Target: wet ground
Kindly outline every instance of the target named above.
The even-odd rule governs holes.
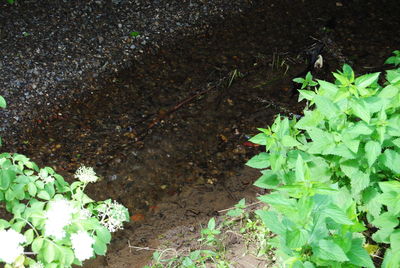
[[[399,28],[397,1],[383,1],[378,9],[371,3],[356,1],[347,2],[291,1],[260,1],[248,12],[217,22],[207,30],[194,36],[178,38],[139,60],[133,60],[132,67],[116,75],[105,77],[102,85],[85,92],[79,101],[65,104],[62,109],[42,111],[50,114],[50,120],[37,119],[34,126],[12,140],[6,140],[6,149],[24,153],[41,164],[53,167],[67,178],[82,164],[94,167],[103,180],[87,189],[94,199],[114,198],[128,207],[133,219],[124,230],[117,233],[105,258],[99,258],[86,267],[141,267],[152,252],[131,250],[127,243],[140,247],[156,246],[158,236],[174,226],[194,224],[205,220],[219,210],[230,206],[243,197],[255,197],[257,190],[251,186],[258,173],[244,167],[244,163],[261,149],[246,143],[247,137],[256,133],[256,127],[266,127],[277,114],[298,114],[302,107],[291,93],[291,79],[304,70],[306,64],[302,56],[304,51],[319,39],[327,45],[323,53],[325,64],[323,69],[314,74],[321,79],[330,79],[329,72],[335,70],[344,62],[351,62],[357,72],[362,73],[380,68],[384,60],[399,45],[399,36],[394,34]]]

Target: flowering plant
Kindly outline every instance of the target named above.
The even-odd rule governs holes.
[[[24,155],[4,153],[0,156],[0,213],[5,219],[0,219],[0,263],[5,262],[5,268],[16,267],[48,267],[52,268],[61,267],[71,267],[72,264],[81,265],[83,261],[96,255],[106,255],[107,245],[111,239],[110,233],[122,229],[122,223],[129,220],[128,210],[123,206],[110,200],[96,202],[83,193],[87,183],[96,182],[98,178],[92,168],[84,167],[79,168],[74,176],[79,180],[69,184],[51,168],[47,167],[41,169]]]

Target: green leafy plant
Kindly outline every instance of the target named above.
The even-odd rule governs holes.
[[[389,57],[385,62],[385,64],[391,64],[396,65],[394,66],[400,65],[400,50],[396,50],[393,52],[394,56]]]
[[[71,267],[72,264],[81,265],[83,261],[97,255],[105,255],[109,243],[111,239],[111,232],[121,229],[124,221],[128,221],[129,217],[127,209],[114,201],[109,200],[97,202],[88,197],[84,192],[88,183],[96,182],[98,178],[92,168],[81,166],[75,174],[76,181],[71,184],[68,183],[50,167],[40,168],[26,156],[19,154],[1,153],[0,158],[0,212],[3,217],[0,221],[0,262],[6,263],[5,267],[47,267],[51,268],[62,267]],[[0,107],[6,107],[5,99],[0,96]]]
[[[312,87],[317,85],[317,84],[314,80],[313,82],[313,77],[311,73],[312,72],[308,72],[305,78],[300,77],[296,78],[293,79],[294,82],[301,84],[301,89]]]
[[[273,192],[258,198],[270,206],[269,210],[259,210],[257,213],[269,229],[277,235],[272,241],[272,245],[277,248],[286,267],[374,267],[371,257],[366,249],[376,245],[381,251],[385,252],[382,267],[398,267],[400,260],[399,242],[400,234],[399,224],[400,210],[399,196],[400,128],[400,69],[386,70],[385,81],[381,86],[378,82],[380,73],[368,74],[356,77],[350,65],[344,65],[342,70],[332,74],[336,78],[334,83],[321,80],[313,81],[311,76],[295,81],[302,83],[299,99],[306,99],[308,103],[301,120],[291,119],[278,115],[271,127],[264,129],[260,127],[260,132],[249,141],[265,146],[266,150],[248,161],[247,165],[261,170],[262,175],[254,184],[259,187],[272,190]],[[392,57],[386,62],[398,65],[397,60]]]

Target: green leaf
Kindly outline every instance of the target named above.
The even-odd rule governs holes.
[[[33,229],[27,229],[29,230],[25,231],[24,236],[26,240],[27,245],[28,244],[31,244],[34,238],[34,233]]]
[[[0,219],[0,230],[8,228],[12,225],[7,221],[3,219]]]
[[[351,244],[351,248],[347,253],[347,257],[349,258],[349,262],[357,266],[358,267],[359,266],[369,268],[373,268],[375,267],[368,253],[363,247],[363,240],[360,238],[357,238],[353,239]]]
[[[369,123],[371,118],[368,107],[366,107],[365,103],[360,100],[356,100],[358,101],[354,101],[351,103],[351,107],[354,114],[355,115],[367,123]]]
[[[338,106],[329,99],[327,97],[321,96],[316,96],[314,99],[315,102],[319,111],[329,119],[337,117],[337,116],[340,112]]]
[[[353,222],[347,217],[346,212],[337,206],[333,204],[330,205],[322,211],[326,216],[331,218],[334,221],[340,224],[351,225],[353,225]]]
[[[310,90],[298,90],[300,94],[299,97],[299,99],[300,101],[304,99],[311,101],[316,95],[316,93],[314,91]]]
[[[32,243],[32,251],[36,253],[38,253],[42,248],[44,241],[44,239],[40,237],[38,237],[34,239]]]
[[[398,69],[394,70],[387,70],[386,73],[386,78],[388,82],[389,80],[389,83],[394,84],[395,84],[400,81],[400,70]]]
[[[13,170],[9,169],[2,169],[4,170],[0,170],[0,190],[4,190],[3,191],[8,189],[11,183],[15,180],[16,176],[16,174]]]
[[[386,149],[385,151],[379,158],[382,164],[397,174],[400,174],[400,165],[397,163],[400,163],[400,154],[395,151],[390,149]]]
[[[214,230],[216,225],[215,220],[214,218],[211,218],[208,223],[208,229]]]
[[[51,243],[46,241],[44,244],[45,244],[43,251],[44,260],[48,263],[51,263],[54,259],[55,261],[56,255],[56,250],[55,246]]]
[[[306,244],[309,237],[308,233],[306,230],[302,229],[297,229],[293,230],[288,230],[286,236],[287,246],[290,248],[295,249],[300,248]]]
[[[94,245],[93,243],[93,248],[96,254],[99,255],[105,255],[107,250],[107,246],[106,245],[102,240],[98,239],[96,239]]]
[[[314,246],[313,249],[315,256],[324,260],[329,260],[341,262],[344,262],[349,260],[341,247],[332,241],[330,240],[323,239],[319,241],[318,246]]]
[[[362,172],[363,171],[359,171],[355,173],[354,173],[351,178],[351,191],[353,196],[355,196],[359,194],[363,190],[369,186],[370,180],[369,174]]]
[[[0,96],[0,108],[6,108],[7,104],[6,106],[6,99],[5,101],[4,97]]]
[[[279,219],[277,213],[272,211],[257,210],[255,213],[259,216],[265,225],[274,233],[280,235],[285,234],[286,230]]]
[[[283,146],[288,147],[292,147],[301,145],[296,139],[288,135],[284,135],[286,136],[283,136],[282,141]]]
[[[332,97],[338,93],[339,89],[335,84],[322,80],[317,80],[319,85],[320,85],[320,90],[323,95],[323,96]]]
[[[395,251],[390,248],[386,250],[383,262],[381,266],[381,268],[397,268],[400,266],[398,266],[400,262],[400,251]]]
[[[250,142],[261,145],[265,145],[267,144],[267,140],[268,136],[264,133],[260,133],[254,136],[250,139],[249,140]]]
[[[254,184],[256,186],[260,188],[269,189],[274,189],[278,186],[280,182],[276,174],[276,173],[271,170],[263,170],[262,173],[263,175],[260,177],[258,179]]]
[[[269,158],[269,154],[263,152],[251,158],[246,164],[248,166],[259,169],[268,168],[270,165]]]
[[[381,153],[382,148],[379,142],[374,141],[370,140],[372,141],[367,142],[365,146],[365,150],[368,162],[369,167],[371,167],[374,163],[378,157]]]
[[[388,85],[382,89],[379,93],[378,96],[381,98],[391,99],[395,97],[396,96],[398,96],[399,92],[399,91],[398,87],[392,85]],[[399,76],[399,82],[400,80],[400,74]]]
[[[37,191],[37,190],[36,186],[34,182],[30,182],[30,184],[29,182],[27,186],[28,190],[28,192],[33,198],[36,195]]]
[[[379,78],[380,72],[375,72],[377,73],[367,74],[363,75],[355,79],[355,85],[360,88],[364,88],[368,87],[374,83],[377,82],[378,78]]]
[[[295,127],[299,129],[308,129],[314,127],[315,127],[324,119],[324,115],[320,112],[317,110],[313,110],[315,111],[304,111],[304,116],[296,123]]]
[[[390,242],[391,248],[395,251],[400,251],[400,229],[396,229],[390,236]]]
[[[45,200],[50,200],[51,198],[48,192],[44,190],[40,190],[38,194],[37,193],[37,197],[38,197]]]
[[[111,241],[111,235],[108,229],[103,226],[102,226],[96,229],[96,231],[97,237],[103,242],[107,244]]]

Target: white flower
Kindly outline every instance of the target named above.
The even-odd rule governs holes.
[[[65,200],[54,200],[49,203],[49,207],[45,214],[47,219],[45,223],[45,236],[54,236],[57,240],[62,239],[65,235],[64,227],[70,224],[72,215],[75,211],[75,209],[69,201]]]
[[[0,259],[9,264],[11,264],[15,261],[17,257],[23,254],[23,247],[19,245],[26,241],[24,236],[21,234],[12,229],[8,229],[10,230],[1,230],[0,233]]]
[[[93,250],[92,245],[94,244],[95,240],[87,233],[83,231],[79,231],[78,233],[75,233],[71,235],[71,241],[73,250],[75,255],[78,260],[83,261],[92,257],[93,255]]]
[[[112,202],[107,202],[98,207],[99,215],[100,219],[100,223],[107,228],[110,232],[114,232],[120,229],[123,229],[123,222],[128,220],[127,218],[128,212],[126,208],[122,205],[118,203],[114,200],[113,204]]]
[[[30,265],[29,267],[32,268],[44,268],[44,266],[42,262],[39,261],[35,263]]]
[[[82,182],[87,183],[91,182],[95,182],[99,179],[92,167],[89,167],[81,166],[76,172],[74,176],[74,177],[78,179]]]

